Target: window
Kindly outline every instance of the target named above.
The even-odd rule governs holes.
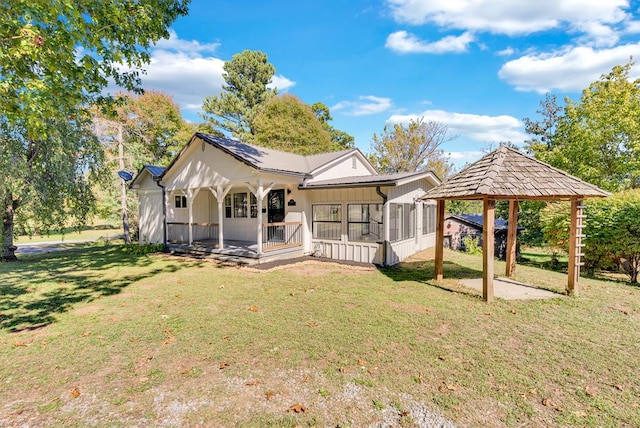
[[[423,234],[428,234],[435,233],[436,213],[436,205],[430,204],[423,204],[422,221],[422,226]]]
[[[390,241],[395,242],[408,239],[415,237],[415,204],[396,204],[392,203],[390,206]]]
[[[187,200],[186,196],[182,196],[184,195],[180,196],[175,196],[175,208],[187,208]]]
[[[251,218],[257,218],[258,211],[257,208],[257,200],[256,196],[252,193],[250,193],[250,208]]]
[[[234,218],[247,218],[247,193],[233,193],[233,198]]]
[[[231,218],[232,216],[232,210],[231,195],[226,195],[225,198],[224,203],[225,201],[225,217],[227,218]]]
[[[337,204],[329,204],[327,205],[313,205],[313,238],[322,239],[340,239],[342,226],[341,213],[341,205]]]
[[[382,204],[350,204],[348,207],[348,239],[351,241],[377,241],[381,239],[383,234],[382,209]]]

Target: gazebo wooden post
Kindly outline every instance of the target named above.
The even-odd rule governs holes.
[[[581,260],[582,253],[581,249],[583,245],[582,240],[583,235],[582,230],[583,222],[582,199],[571,198],[571,212],[570,233],[569,246],[568,271],[567,294],[576,296],[579,291],[579,283]]]
[[[509,204],[508,232],[507,237],[506,260],[506,268],[505,275],[511,279],[515,274],[516,264],[517,232],[518,210],[519,204],[517,200],[511,200]]]
[[[443,279],[443,264],[444,242],[444,223],[445,201],[441,199],[438,199],[436,209],[436,233],[435,256],[435,278],[438,282]]]
[[[483,299],[488,303],[492,302],[494,297],[493,279],[494,273],[494,238],[495,216],[495,200],[485,196],[483,202],[483,288]]]

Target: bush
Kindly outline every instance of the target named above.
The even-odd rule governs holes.
[[[479,239],[471,235],[468,235],[464,237],[463,236],[462,241],[463,247],[467,253],[474,255],[481,254],[483,249],[479,245]]]
[[[164,248],[163,244],[147,244],[141,245],[134,243],[129,244],[125,244],[123,247],[123,251],[130,254],[137,255],[143,255],[155,253],[163,252]]]

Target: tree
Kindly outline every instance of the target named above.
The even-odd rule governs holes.
[[[269,147],[284,151],[307,155],[326,152],[333,150],[333,144],[329,133],[315,114],[311,107],[292,95],[285,94],[281,96],[273,97],[260,111],[254,120],[255,134],[254,142],[260,146]]]
[[[186,15],[188,0],[171,0],[115,2],[95,0],[67,2],[35,2],[31,0],[14,0],[0,4],[0,108],[9,123],[29,123],[27,137],[36,140],[47,134],[49,118],[78,116],[79,109],[88,108],[111,79],[118,85],[132,91],[139,88],[139,68],[150,61],[148,50],[157,40],[170,36],[166,28],[180,15]],[[122,64],[127,64],[129,70],[123,71]]]
[[[354,137],[343,131],[334,128],[329,122],[333,120],[328,107],[320,102],[316,102],[311,107],[315,114],[322,124],[324,128],[328,131],[332,141],[334,150],[341,150],[353,148],[355,146]]]
[[[90,185],[91,178],[97,176],[102,162],[102,151],[99,143],[85,122],[76,121],[61,121],[48,126],[49,131],[46,140],[33,140],[25,138],[28,133],[25,123],[10,123],[3,117],[0,121],[0,172],[0,183],[3,225],[0,236],[0,260],[16,260],[13,238],[16,219],[24,231],[31,233],[39,231],[45,232],[53,228],[71,224],[82,225],[93,211],[94,199]]]
[[[186,14],[188,0],[170,0],[115,2],[92,0],[69,2],[34,2],[30,0],[13,0],[0,5],[0,120],[2,130],[2,159],[0,185],[2,228],[2,259],[15,259],[13,240],[14,221],[29,218],[36,224],[47,228],[66,225],[68,216],[82,222],[91,210],[93,201],[87,181],[98,168],[102,153],[100,145],[88,133],[89,108],[96,102],[109,101],[101,93],[110,80],[131,91],[139,90],[139,70],[149,59],[149,48],[160,39],[169,37],[167,28],[178,16]]]
[[[553,150],[556,133],[556,128],[561,116],[562,109],[557,103],[557,96],[547,93],[544,100],[540,102],[540,109],[536,111],[543,119],[536,121],[529,118],[524,118],[525,126],[525,132],[533,136],[533,137],[525,142],[527,152],[544,161],[544,154]]]
[[[219,96],[206,96],[203,105],[203,110],[206,114],[202,116],[212,128],[224,132],[230,133],[233,137],[246,142],[252,142],[256,132],[254,121],[260,109],[277,91],[268,87],[275,73],[275,67],[269,62],[266,54],[260,51],[245,50],[241,53],[234,55],[230,61],[225,62],[223,68],[225,72],[223,76],[227,85],[222,85],[222,91]]]
[[[436,169],[435,173],[441,178],[445,178],[453,168],[439,146],[456,138],[449,134],[447,125],[439,122],[431,121],[425,121],[423,117],[417,120],[412,120],[407,124],[401,124],[385,125],[383,133],[379,136],[374,134],[371,145],[372,151],[369,155],[369,159],[379,172],[385,173],[410,172],[431,169]]]
[[[623,66],[615,66],[610,73],[603,75],[582,92],[581,100],[576,102],[566,99],[563,114],[558,116],[558,108],[547,99],[543,112],[545,118],[540,126],[533,126],[541,122],[524,121],[529,125],[527,131],[543,137],[538,140],[533,140],[529,147],[536,157],[598,186],[611,191],[640,187],[640,79],[631,80],[629,75],[634,62],[630,62]]]

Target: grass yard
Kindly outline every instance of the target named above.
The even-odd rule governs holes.
[[[79,229],[70,227],[58,232],[48,234],[20,235],[15,238],[14,243],[19,245],[23,244],[44,243],[58,241],[68,241],[105,238],[106,239],[112,239],[117,236],[121,236],[123,232],[121,227],[120,229],[104,224],[93,226],[86,226]]]
[[[459,426],[640,426],[640,287],[583,278],[580,296],[547,300],[482,302],[475,292],[461,288],[453,278],[434,284],[432,255],[424,253],[399,267],[380,270],[350,267],[318,262],[265,272],[164,255],[132,255],[119,246],[97,246],[29,257],[17,263],[0,263],[0,426],[226,426],[258,427],[331,426],[431,426],[441,415]],[[480,277],[481,257],[445,252],[445,277],[458,278]],[[519,265],[516,278],[552,290],[564,290],[566,275]],[[496,272],[504,271],[504,264],[496,261]]]

